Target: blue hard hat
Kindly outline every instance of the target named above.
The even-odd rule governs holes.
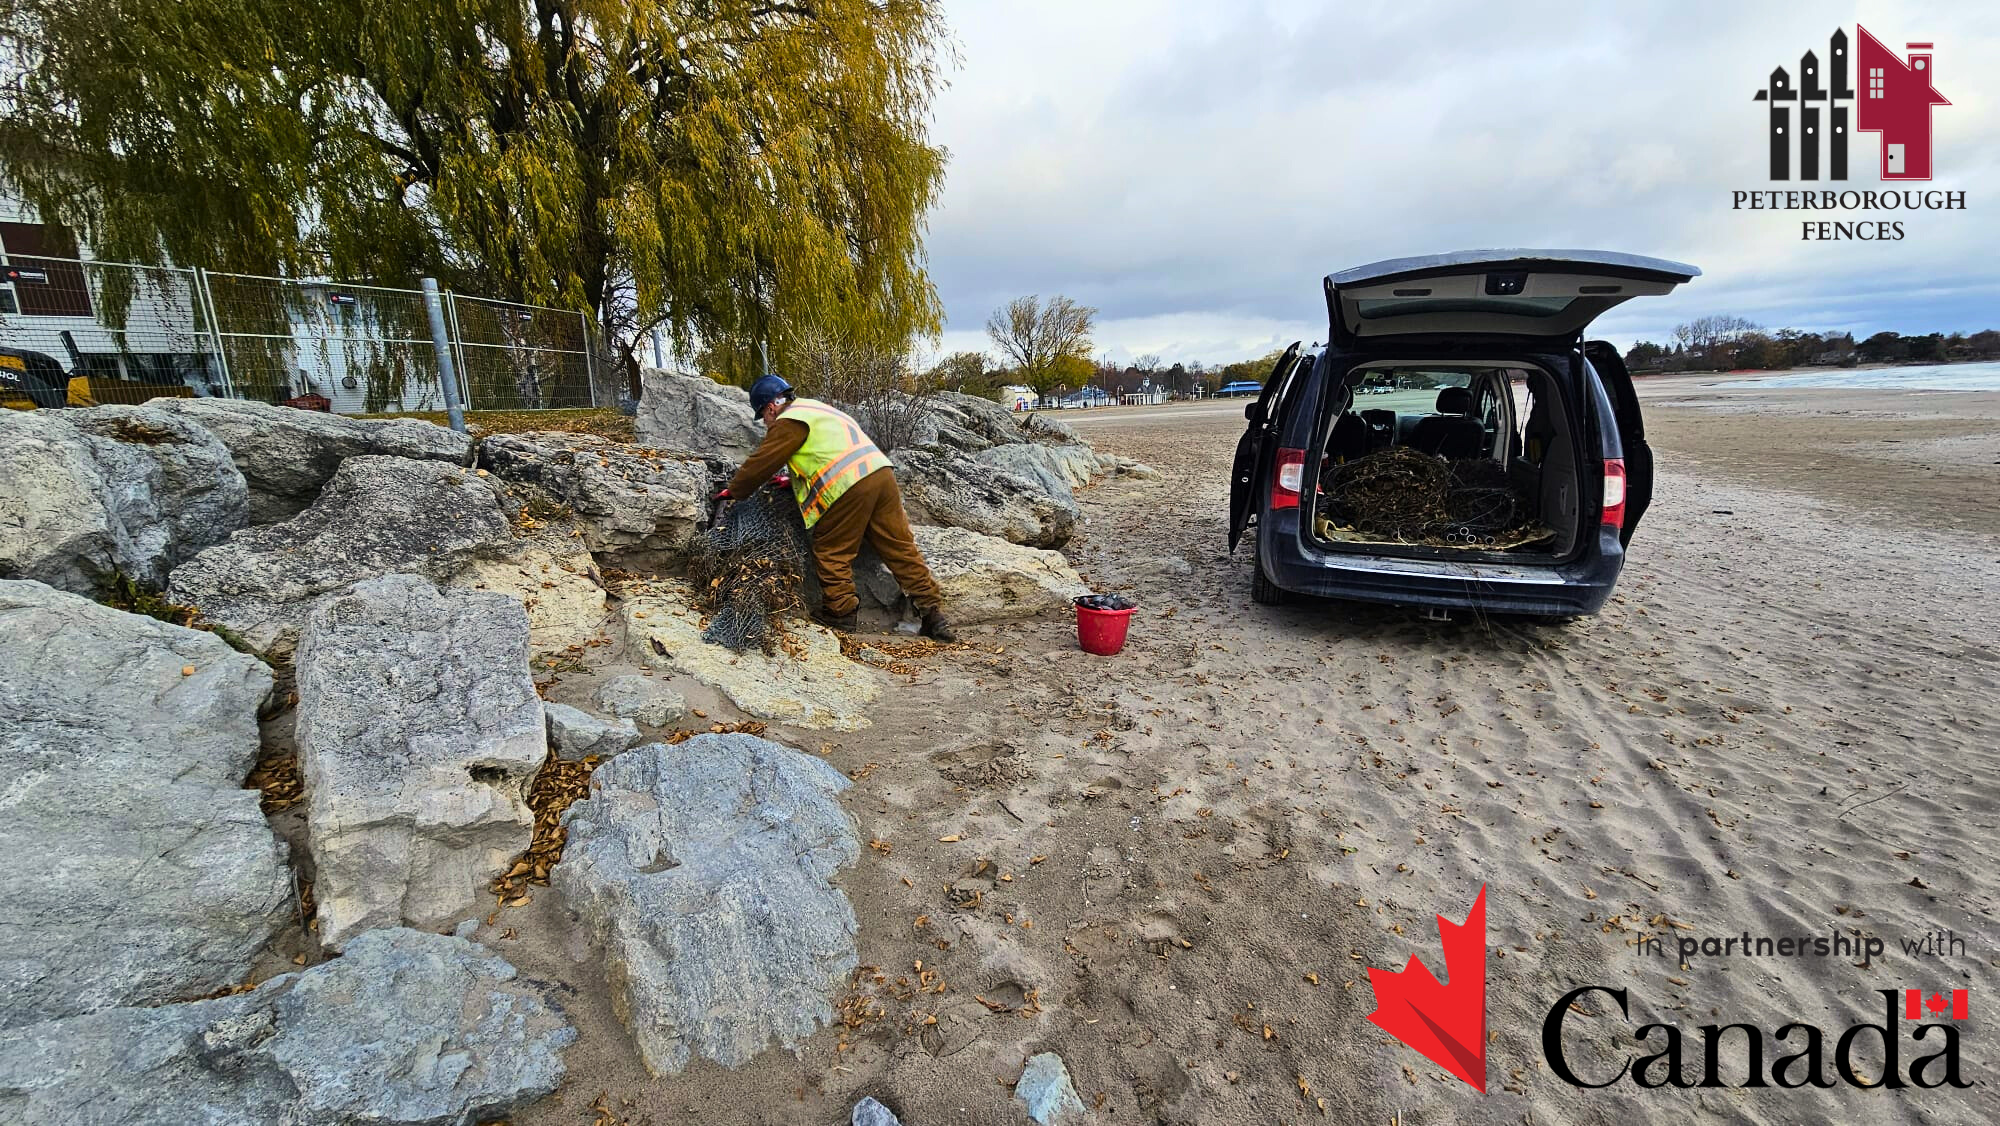
[[[793,388],[783,377],[773,374],[767,374],[757,379],[750,388],[750,403],[753,413],[760,416],[768,405],[793,392]]]

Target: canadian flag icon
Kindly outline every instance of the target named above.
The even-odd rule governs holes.
[[[1965,989],[1953,990],[1948,1000],[1942,992],[1935,992],[1926,999],[1924,989],[1906,989],[1905,994],[1905,1019],[1918,1020],[1927,1018],[1941,1019],[1947,1015],[1954,1020],[1964,1020],[1968,1017],[1969,991]]]

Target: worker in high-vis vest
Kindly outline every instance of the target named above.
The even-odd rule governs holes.
[[[942,611],[942,594],[912,536],[890,459],[871,441],[852,417],[823,402],[798,397],[782,376],[765,375],[750,388],[751,407],[766,427],[766,439],[745,461],[722,494],[725,498],[745,498],[785,466],[811,538],[823,603],[813,618],[832,628],[851,631],[856,627],[859,605],[851,566],[863,542],[870,544],[921,614],[921,635],[944,642],[956,638]]]

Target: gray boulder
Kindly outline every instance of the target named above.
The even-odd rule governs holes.
[[[895,471],[910,519],[915,523],[959,527],[1034,547],[1058,548],[1069,540],[1082,513],[1071,494],[1053,492],[1047,483],[951,450],[898,450]]]
[[[647,368],[642,374],[642,393],[635,422],[637,436],[641,444],[723,460],[739,461],[763,441],[764,429],[750,410],[748,394],[744,389],[703,377]]]
[[[234,399],[154,399],[146,406],[178,415],[214,434],[227,448],[249,486],[250,520],[260,524],[285,520],[309,506],[345,459],[364,455],[380,455],[465,465],[471,460],[470,437],[421,419],[361,419]]]
[[[253,957],[296,912],[285,847],[268,829],[256,792],[241,787],[260,750],[256,712],[271,690],[271,671],[215,636],[115,610],[36,582],[0,583],[0,849],[12,860],[0,868],[0,1028],[122,1005],[153,1005],[195,996],[242,981]]]
[[[656,1076],[677,1073],[695,1054],[737,1068],[777,1041],[790,1049],[834,1016],[828,998],[856,965],[856,920],[846,897],[829,879],[859,858],[859,836],[836,796],[851,783],[826,762],[754,736],[703,734],[676,746],[652,744],[613,759],[593,772],[590,798],[572,805],[564,817],[569,836],[563,863],[551,871],[555,888],[604,948],[607,974],[623,993],[616,1003],[638,1043],[643,1061]]]
[[[1010,411],[999,403],[982,397],[953,392],[940,392],[928,397],[933,406],[958,425],[978,435],[989,445],[1017,444],[1025,440],[1020,424],[1023,416]]]
[[[1020,420],[1020,430],[1024,437],[1035,442],[1073,445],[1086,444],[1077,432],[1069,425],[1048,412],[1029,412]]]
[[[504,557],[513,547],[513,533],[493,486],[471,472],[442,463],[381,456],[357,456],[343,461],[310,509],[283,523],[246,529],[173,570],[168,593],[177,602],[197,606],[206,618],[227,625],[260,649],[283,655],[314,599],[361,579],[392,573],[415,573],[443,583],[478,560]]]
[[[1064,447],[1027,443],[990,448],[972,456],[980,463],[1033,482],[1051,497],[1074,501],[1073,488],[1087,484],[1095,467],[1095,455],[1086,447]],[[1080,458],[1068,451],[1080,451]]]
[[[570,507],[579,523],[585,548],[624,569],[672,569],[682,565],[702,519],[708,491],[708,471],[701,460],[678,458],[655,450],[614,442],[589,434],[533,433],[490,437],[481,442],[481,464],[509,482],[537,489],[552,502]]]
[[[390,928],[357,937],[341,958],[273,979],[250,993],[153,1008],[117,1008],[0,1033],[0,1106],[9,1121],[65,1126],[181,1126],[197,1123],[311,1126],[469,1126],[503,1117],[554,1091],[565,1074],[560,1053],[576,1039],[563,1014],[504,960],[461,938]]]
[[[1065,609],[1074,598],[1090,590],[1061,553],[1022,546],[960,528],[914,526],[913,537],[944,596],[946,615],[957,625],[1031,616]],[[870,549],[864,549],[854,567],[857,590],[865,603],[895,609],[902,597],[893,577]]]
[[[628,674],[612,678],[601,685],[595,696],[596,705],[614,716],[633,720],[650,727],[664,727],[678,722],[686,713],[687,703],[681,694],[644,675]]]
[[[1059,1055],[1053,1052],[1044,1052],[1029,1058],[1015,1087],[1016,1098],[1024,1105],[1030,1118],[1041,1126],[1065,1126],[1083,1121],[1087,1112]]]
[[[114,406],[83,410],[0,412],[0,561],[0,577],[33,579],[82,594],[106,589],[115,573],[155,586],[163,586],[172,568],[205,547],[221,542],[247,522],[246,488],[225,447],[206,431],[174,415],[149,408]]]
[[[422,577],[398,574],[367,580],[317,604],[304,624],[295,658],[298,696],[296,739],[307,795],[307,832],[317,871],[315,886],[323,943],[336,948],[364,929],[407,924],[434,928],[473,908],[488,885],[531,842],[532,814],[525,801],[527,785],[547,754],[543,708],[530,674],[527,618],[519,603],[501,593],[439,589]]]
[[[641,736],[637,726],[631,719],[604,720],[576,708],[560,704],[546,704],[549,746],[562,760],[575,761],[594,755],[605,758],[617,755],[640,741]]]

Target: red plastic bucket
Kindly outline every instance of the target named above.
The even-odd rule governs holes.
[[[1137,607],[1118,610],[1101,610],[1079,605],[1075,605],[1079,644],[1088,653],[1107,656],[1119,654],[1126,642],[1129,620]]]

